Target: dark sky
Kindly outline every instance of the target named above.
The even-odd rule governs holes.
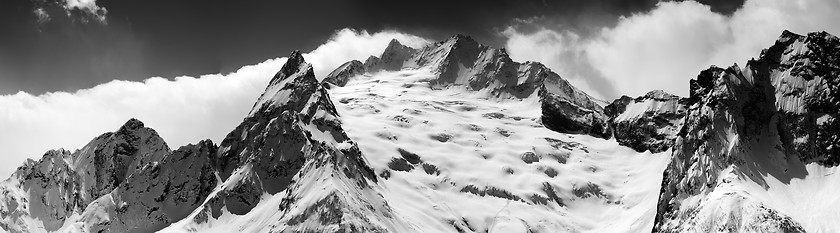
[[[443,0],[421,1],[371,0],[317,0],[295,1],[257,0],[227,1],[190,0],[98,0],[96,4],[107,9],[106,21],[101,22],[77,9],[68,14],[53,0],[1,0],[0,5],[0,94],[11,94],[21,90],[37,95],[49,91],[71,91],[94,86],[114,79],[139,80],[154,76],[170,78],[180,75],[196,76],[202,74],[231,72],[242,66],[285,55],[296,49],[308,51],[325,42],[334,31],[348,27],[373,32],[385,29],[393,29],[437,40],[459,33],[470,35],[483,43],[498,47],[505,43],[500,31],[515,23],[514,19],[533,19],[545,25],[553,25],[586,33],[615,23],[618,17],[652,9],[657,0],[569,0],[463,1]],[[730,13],[739,8],[744,1],[711,0],[699,2],[712,6],[713,11]],[[33,11],[40,6],[50,15],[50,20],[40,23]]]

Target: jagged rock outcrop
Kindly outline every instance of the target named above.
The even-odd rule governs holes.
[[[798,155],[802,161],[815,162],[826,165],[840,165],[840,108],[840,39],[825,32],[816,32],[803,36],[785,31],[776,44],[762,52],[760,59],[748,63],[747,71],[753,75],[768,76],[775,88],[776,107],[779,113],[779,126],[784,133],[780,134],[787,153]]]
[[[143,123],[135,119],[131,119],[116,131],[103,134],[95,138],[84,147],[72,153],[63,149],[49,151],[38,161],[29,161],[18,169],[12,177],[1,184],[0,189],[4,195],[0,209],[0,228],[14,232],[28,232],[37,231],[41,227],[48,231],[59,230],[73,214],[81,214],[89,204],[98,198],[111,192],[128,178],[137,174],[142,168],[159,160],[169,152],[169,148],[153,129],[145,127]]]
[[[171,151],[165,141],[152,129],[147,127],[140,121],[136,119],[129,119],[118,131],[111,133],[107,133],[95,138],[71,157],[74,169],[80,175],[82,188],[80,192],[85,205],[97,198],[110,192],[118,186],[128,177],[143,167],[153,162],[158,161]]]
[[[73,169],[70,162],[72,156],[70,152],[63,149],[47,151],[39,161],[29,160],[14,173],[12,177],[0,184],[3,199],[0,205],[0,216],[3,220],[0,224],[1,229],[13,232],[29,232],[34,231],[35,226],[41,225],[46,230],[58,230],[72,214],[80,212],[84,209],[83,200],[79,194],[81,180],[79,176]]]
[[[334,70],[323,79],[321,83],[327,83],[332,84],[338,86],[345,86],[351,77],[352,77],[366,73],[364,64],[357,60],[353,60],[343,64]],[[324,87],[329,87],[328,85]]]
[[[834,130],[838,105],[835,96],[840,95],[835,84],[840,82],[840,72],[838,60],[840,53],[840,40],[826,33],[812,33],[802,36],[785,31],[772,47],[762,52],[759,59],[749,61],[744,69],[735,66],[725,69],[713,67],[700,73],[691,83],[688,112],[674,150],[672,162],[665,169],[654,228],[655,232],[682,232],[687,230],[708,231],[734,231],[751,230],[752,220],[760,221],[763,227],[758,231],[803,232],[803,228],[789,217],[758,201],[747,192],[718,191],[735,180],[745,180],[764,185],[763,176],[768,175],[775,179],[788,180],[799,174],[791,171],[803,170],[792,165],[813,162],[829,166],[839,159],[834,151],[838,131]],[[760,220],[769,218],[777,221]]]
[[[634,149],[640,152],[649,151],[656,153],[665,151],[672,147],[683,122],[686,110],[687,99],[672,95],[660,90],[656,90],[647,93],[646,95],[635,98],[623,96],[605,107],[605,113],[610,119],[610,123],[613,129],[616,140],[620,144]]]
[[[111,192],[99,198],[88,206],[82,214],[81,218],[74,228],[82,232],[153,232],[159,230],[185,217],[201,204],[204,199],[215,188],[217,183],[214,156],[217,150],[216,146],[209,140],[204,140],[195,145],[184,146],[168,154],[159,161],[146,165]]]
[[[607,139],[611,138],[613,129],[609,123],[609,119],[604,113],[603,108],[595,102],[593,98],[571,85],[566,80],[558,79],[546,79],[539,90],[539,94],[542,114],[541,120],[545,127],[554,131],[565,133],[575,133],[586,134]],[[548,75],[557,75],[552,72]]]

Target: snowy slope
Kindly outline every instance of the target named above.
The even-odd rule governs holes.
[[[604,138],[611,138],[611,129],[602,107],[596,100],[538,62],[519,63],[512,60],[504,49],[496,49],[483,45],[464,35],[456,35],[446,40],[431,44],[417,50],[407,49],[394,40],[383,53],[382,58],[388,57],[389,65],[383,70],[396,71],[403,69],[430,69],[433,75],[428,81],[433,89],[444,89],[455,86],[464,87],[468,90],[482,93],[485,97],[495,99],[521,99],[539,95],[542,112],[542,120],[548,128],[559,132],[582,133]],[[368,69],[369,74],[376,71]]]
[[[431,69],[406,70],[357,76],[344,87],[332,89],[331,94],[348,135],[357,143],[380,179],[382,193],[391,205],[395,215],[403,216],[409,224],[416,226],[423,232],[537,232],[629,232],[650,231],[661,172],[669,158],[666,153],[638,153],[613,141],[582,135],[558,133],[540,126],[539,97],[515,100],[489,101],[482,93],[456,88],[437,90],[427,81],[436,75]]]

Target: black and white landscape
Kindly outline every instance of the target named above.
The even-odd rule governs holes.
[[[776,1],[746,1],[725,13],[720,3],[659,2],[644,12],[620,18],[597,34],[605,38],[580,37],[577,42],[545,40],[539,33],[573,33],[544,28],[530,34],[512,26],[500,34],[508,39],[502,48],[462,32],[436,40],[435,37],[394,31],[371,33],[344,28],[309,53],[297,50],[224,75],[111,82],[75,92],[53,91],[41,95],[0,93],[0,146],[12,149],[41,144],[67,143],[53,138],[84,137],[88,121],[111,127],[108,123],[126,112],[137,113],[97,136],[74,139],[86,141],[77,149],[53,149],[40,154],[22,155],[29,159],[0,154],[3,163],[20,164],[0,185],[0,232],[840,232],[840,21],[807,21],[838,17],[820,7],[840,9],[840,3],[833,0],[798,2],[798,11]],[[647,32],[639,27],[655,22],[658,14],[685,15],[699,9],[727,20],[730,35],[754,35],[741,24],[751,13],[789,9],[792,12],[814,10],[800,19],[808,23],[754,25],[765,31],[784,25],[767,41],[750,41],[761,36],[737,38],[696,60],[688,47],[684,56],[626,59],[616,67],[610,61],[625,54],[593,60],[600,50],[586,48],[625,48],[605,37],[610,33]],[[648,62],[695,59],[695,61],[742,59],[738,45],[766,45],[735,64],[706,64],[690,76],[673,78],[684,83],[676,89],[648,76],[617,81],[604,68],[621,70],[625,63],[649,69]],[[83,16],[77,24],[102,23],[114,16],[95,1],[43,2],[35,8],[38,24],[50,23],[45,9],[63,3],[67,17]],[[32,142],[24,126],[45,119],[62,126]],[[659,54],[680,54],[656,39],[663,35],[649,35],[654,44],[633,44],[668,50]],[[551,52],[566,45],[579,52]],[[546,57],[546,61],[526,61],[517,57]],[[667,74],[671,64],[654,64]],[[654,71],[630,72],[627,75],[649,74]],[[825,26],[823,30],[795,31]],[[33,116],[49,112],[55,117]],[[631,88],[630,93],[611,93]]]

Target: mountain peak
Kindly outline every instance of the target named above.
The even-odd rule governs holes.
[[[678,96],[668,93],[662,90],[654,90],[645,94],[644,97],[654,99],[658,99],[656,100],[663,99],[671,99],[677,97],[679,97]]]
[[[134,130],[141,129],[139,128],[144,128],[145,126],[143,122],[135,118],[132,118],[130,119],[120,127],[119,131]]]
[[[466,35],[460,34],[456,34],[444,42],[446,44],[452,44],[451,48],[454,50],[461,50],[465,49],[470,50],[482,50],[482,48],[490,48],[487,46],[483,45],[476,41],[471,37]]]
[[[388,46],[386,48],[394,47],[399,46],[404,46],[403,44],[399,42],[396,38],[392,38],[394,39],[390,40]]]
[[[796,39],[801,37],[803,36],[792,32],[788,30],[784,30],[777,41],[784,41],[792,39]]]
[[[479,43],[476,41],[470,36],[462,34],[456,34],[452,36],[447,40],[454,41],[460,41],[464,42]]]
[[[274,77],[272,80],[273,83],[275,79],[288,77],[298,72],[303,69],[302,67],[308,64],[304,58],[299,50],[295,50],[288,57],[286,62],[278,73]]]
[[[397,70],[402,67],[405,62],[416,52],[416,49],[403,45],[397,39],[392,39],[381,55],[378,57],[372,56],[367,59],[364,64],[364,67],[367,72],[375,72],[381,70]]]
[[[404,45],[394,38],[389,43],[382,55],[382,57],[385,57],[386,55],[387,54],[396,52],[409,50],[413,51],[414,49],[405,45]]]

